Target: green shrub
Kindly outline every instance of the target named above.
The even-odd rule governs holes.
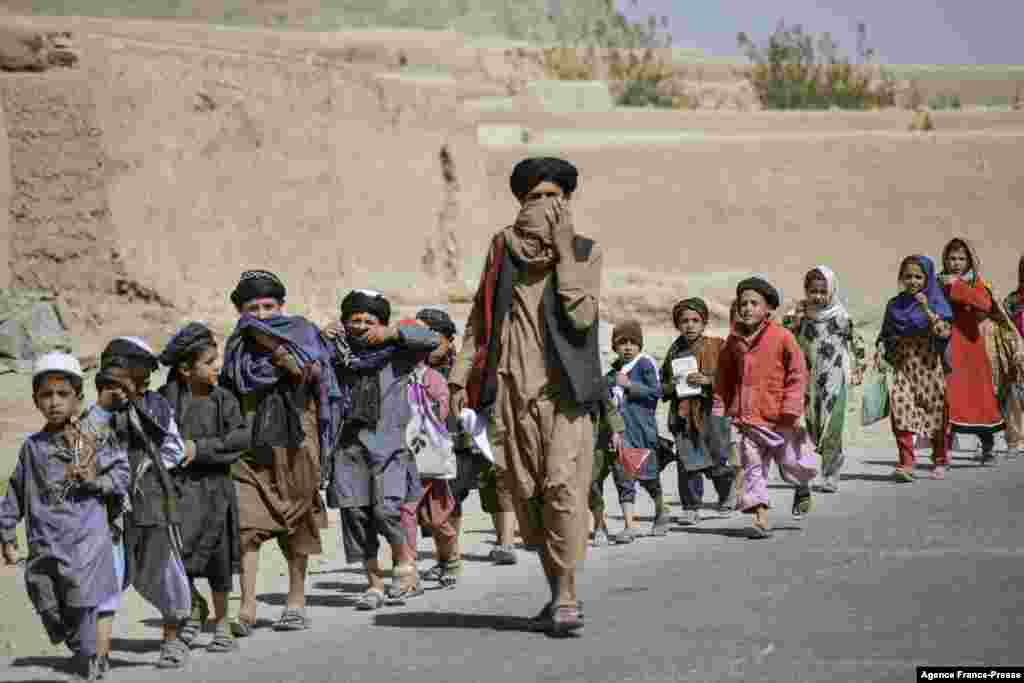
[[[658,95],[657,81],[645,80],[631,80],[626,82],[624,90],[615,103],[620,106],[633,107],[643,107],[674,108],[674,103],[671,98]]]
[[[928,100],[928,105],[930,109],[938,111],[943,110],[957,110],[961,109],[961,100],[959,94],[951,92],[945,92],[932,97]]]
[[[827,109],[833,107],[845,109],[873,109],[893,105],[895,101],[895,80],[885,70],[873,65],[874,50],[866,46],[866,25],[858,24],[858,62],[839,56],[839,46],[828,33],[816,37],[798,25],[788,26],[781,20],[775,31],[760,47],[745,33],[738,34],[737,41],[752,66],[742,72],[755,90],[765,109]]]

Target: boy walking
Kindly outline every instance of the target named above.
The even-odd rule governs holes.
[[[721,353],[714,386],[714,415],[732,417],[734,436],[743,472],[743,488],[738,504],[738,509],[753,515],[753,538],[769,538],[771,534],[768,518],[767,474],[773,461],[778,462],[783,471],[798,484],[794,501],[794,511],[803,515],[809,511],[811,499],[808,484],[817,473],[816,455],[811,447],[805,431],[797,426],[803,413],[807,374],[806,361],[796,340],[790,332],[770,319],[770,312],[778,307],[780,298],[776,288],[762,278],[750,277],[737,285],[738,320]]]
[[[24,518],[30,551],[25,570],[28,593],[53,644],[65,642],[74,654],[78,680],[98,681],[106,671],[110,644],[109,638],[100,638],[98,623],[99,606],[120,590],[115,573],[106,499],[128,491],[129,467],[126,453],[108,429],[93,429],[91,424],[77,420],[83,395],[83,375],[77,359],[62,353],[49,353],[36,360],[33,377],[33,399],[47,422],[43,430],[29,436],[23,445],[5,498],[0,503],[0,537],[6,562],[16,563],[16,525]]]

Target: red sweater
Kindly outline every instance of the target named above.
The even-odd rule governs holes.
[[[746,339],[734,333],[729,336],[721,353],[714,385],[714,415],[731,417],[737,423],[773,428],[786,419],[794,421],[803,414],[808,375],[805,358],[793,334],[773,321],[768,321],[752,339]]]

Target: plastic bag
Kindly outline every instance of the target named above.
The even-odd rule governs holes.
[[[883,420],[889,416],[890,411],[888,381],[887,374],[883,371],[877,371],[872,380],[864,384],[862,396],[862,407],[861,426],[867,427]]]

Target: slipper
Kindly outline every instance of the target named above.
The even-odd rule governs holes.
[[[356,603],[356,609],[362,611],[371,611],[379,609],[384,604],[385,598],[384,592],[376,589],[370,589],[363,594]]]
[[[534,632],[548,632],[551,628],[553,616],[553,604],[549,603],[534,617],[528,620],[528,630]],[[577,601],[576,613],[581,628],[584,623],[583,601]]]

